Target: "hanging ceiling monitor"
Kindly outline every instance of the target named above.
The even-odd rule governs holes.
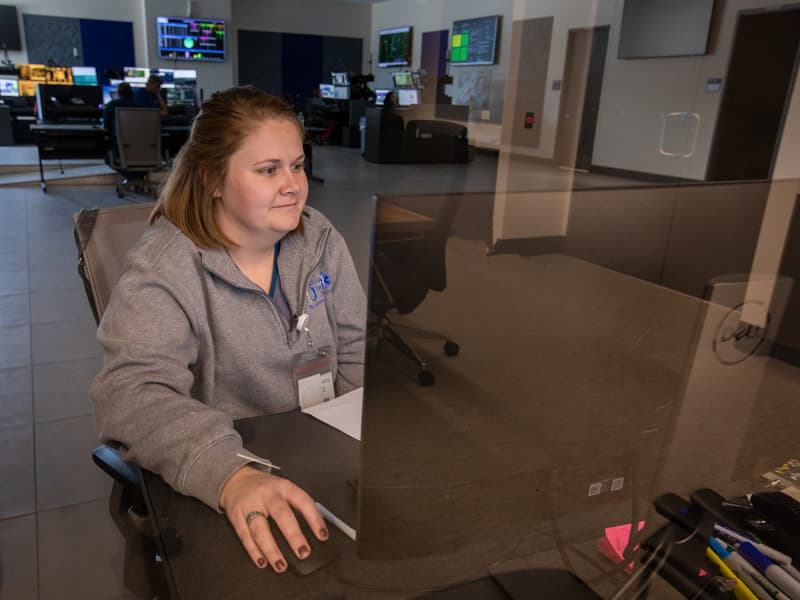
[[[499,15],[471,19],[453,21],[452,31],[450,61],[453,66],[474,65],[490,65],[495,64],[500,19]]]
[[[157,38],[159,57],[164,60],[182,60],[221,62],[226,60],[226,34],[225,21],[220,19],[203,19],[191,17],[157,17]]]
[[[410,64],[411,56],[411,49],[412,31],[410,26],[392,28],[379,31],[379,56],[378,67],[401,66],[406,66]]]

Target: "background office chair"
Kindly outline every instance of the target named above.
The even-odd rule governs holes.
[[[116,207],[85,209],[75,214],[73,218],[75,239],[78,250],[78,268],[92,312],[98,324],[108,304],[112,291],[122,272],[127,251],[141,236],[147,226],[147,221],[154,205],[149,202]],[[114,479],[109,508],[113,520],[126,539],[125,585],[129,589],[142,597],[153,598],[156,592],[166,589],[161,570],[155,562],[156,545],[148,518],[138,466],[123,461],[117,449],[101,444],[93,452],[93,462]],[[175,533],[176,544],[180,541]]]
[[[417,382],[424,386],[433,386],[436,378],[427,363],[400,334],[400,330],[410,337],[444,340],[443,350],[447,356],[456,356],[459,351],[459,345],[451,340],[446,334],[404,326],[394,325],[388,315],[392,311],[402,314],[411,313],[422,303],[429,290],[443,291],[447,285],[446,262],[446,246],[452,223],[458,210],[459,195],[452,195],[442,198],[424,199],[429,211],[433,213],[431,227],[422,232],[395,233],[390,236],[376,234],[374,254],[372,264],[373,282],[370,301],[371,308],[376,321],[370,329],[370,334],[378,339],[379,346],[383,341],[388,341],[419,367]]]
[[[109,158],[110,166],[122,174],[123,178],[116,186],[117,194],[121,199],[132,184],[135,191],[144,191],[151,194],[152,190],[149,185],[149,174],[162,168],[161,134],[161,117],[158,108],[130,107],[118,107],[115,111],[115,138],[111,141],[114,145]]]

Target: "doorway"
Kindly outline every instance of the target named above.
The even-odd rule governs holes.
[[[559,166],[588,171],[591,165],[609,35],[609,26],[587,29],[575,29],[569,31],[559,114],[554,161]]]
[[[740,13],[726,79],[723,83],[723,92],[706,177],[709,181],[728,180],[769,179],[771,175],[784,118],[795,76],[800,35],[800,10],[796,6],[790,9]]]

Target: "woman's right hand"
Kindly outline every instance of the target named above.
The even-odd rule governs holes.
[[[279,549],[266,519],[272,518],[299,559],[306,559],[310,553],[310,546],[304,536],[295,517],[292,507],[299,511],[319,540],[325,541],[328,537],[327,527],[312,498],[303,490],[288,480],[245,465],[235,473],[224,485],[220,497],[220,504],[253,562],[260,568],[264,568],[268,562],[277,573],[286,571],[287,563]],[[248,524],[247,515],[255,515]]]

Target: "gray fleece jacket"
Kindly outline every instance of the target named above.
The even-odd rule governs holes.
[[[229,477],[248,461],[235,455],[243,450],[241,438],[233,428],[233,419],[298,409],[298,395],[292,371],[325,353],[331,359],[337,396],[363,384],[366,299],[344,239],[320,213],[307,207],[303,217],[304,233],[290,233],[282,240],[278,263],[281,287],[293,315],[308,314],[308,336],[283,319],[267,294],[242,274],[225,250],[201,249],[163,217],[150,227],[126,257],[126,266],[98,328],[98,338],[105,351],[104,366],[90,388],[100,440],[121,448],[123,458],[161,475],[177,492],[196,497],[219,512],[219,492]]]

